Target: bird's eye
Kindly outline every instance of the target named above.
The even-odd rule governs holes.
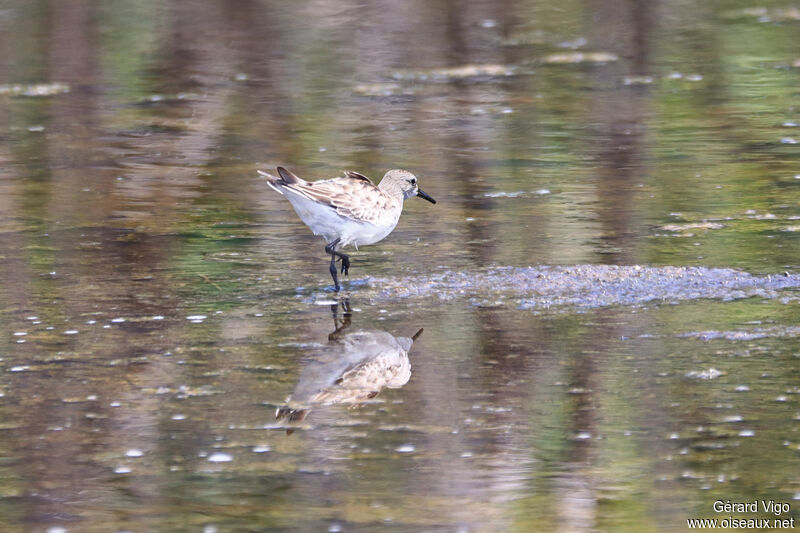
[[[416,178],[412,178],[410,181],[411,184],[414,185],[418,182],[417,181]]]

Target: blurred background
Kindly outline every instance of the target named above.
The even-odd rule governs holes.
[[[0,521],[3,531],[678,531],[693,517],[715,517],[714,500],[776,499],[800,510],[800,354],[795,293],[653,305],[543,309],[424,298],[383,299],[369,286],[374,277],[390,277],[412,287],[434,272],[481,273],[495,267],[584,264],[731,267],[761,275],[796,274],[800,260],[800,6],[790,1],[374,1],[161,1],[6,0],[0,4]],[[332,295],[323,245],[255,172],[281,164],[310,181],[351,169],[378,179],[390,168],[409,168],[439,204],[410,200],[395,232],[383,242],[355,253],[345,296]],[[411,380],[354,405],[318,405],[293,428],[274,414],[322,358],[338,356],[343,342],[329,337],[348,310],[350,327],[407,337],[426,329],[410,350]]]

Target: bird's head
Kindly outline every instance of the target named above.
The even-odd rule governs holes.
[[[386,189],[391,188],[395,188],[402,192],[404,200],[414,196],[418,196],[434,204],[437,202],[429,195],[419,188],[417,177],[412,173],[408,171],[399,169],[394,169],[388,171],[384,176],[381,182],[381,187]]]

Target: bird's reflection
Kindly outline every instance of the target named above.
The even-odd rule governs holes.
[[[276,419],[297,422],[304,420],[313,406],[339,404],[357,405],[378,395],[383,388],[400,388],[410,380],[411,366],[408,353],[413,343],[423,332],[422,328],[411,337],[396,337],[387,332],[378,330],[350,330],[352,317],[349,300],[345,299],[331,306],[335,329],[328,337],[328,343],[318,356],[303,369],[299,382],[284,406],[279,407],[276,412]],[[340,305],[344,316],[339,317]]]

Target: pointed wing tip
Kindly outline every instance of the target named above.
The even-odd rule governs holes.
[[[282,166],[277,166],[277,170],[283,181],[287,184],[296,184],[303,183],[303,180],[284,167]]]
[[[261,176],[280,185],[290,185],[303,184],[306,182],[284,167],[282,166],[276,166],[279,176],[276,176],[268,172],[257,169],[257,173]]]
[[[344,175],[349,178],[354,179],[365,181],[369,183],[374,185],[374,184],[371,179],[364,175],[357,172],[352,171],[348,170],[344,170]]]

